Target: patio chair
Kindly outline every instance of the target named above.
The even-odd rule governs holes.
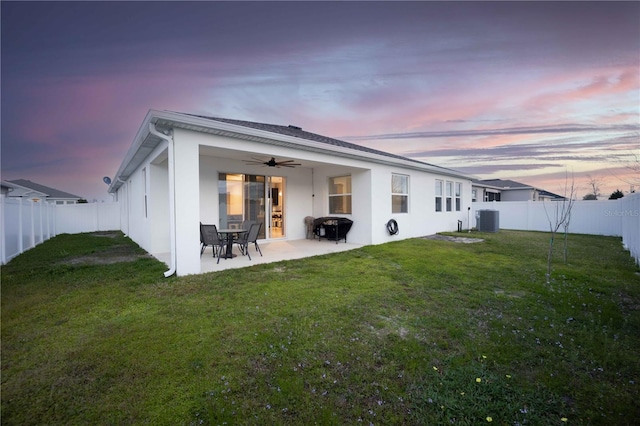
[[[225,246],[224,241],[220,236],[217,230],[216,225],[206,225],[200,224],[201,244],[201,257],[207,246],[211,246],[213,251],[213,257],[218,257],[217,263],[219,263],[220,258],[224,250]]]
[[[251,242],[254,244],[256,249],[262,257],[262,254],[257,242],[258,237],[262,223],[252,224],[247,233],[241,234],[236,242],[241,253],[248,256],[251,261],[251,257],[249,253],[248,246]]]
[[[244,220],[241,225],[241,229],[248,230],[250,229],[251,225],[255,224],[256,222],[252,220]]]
[[[257,241],[262,225],[262,223],[258,223],[256,226],[255,224],[252,230],[251,228],[248,234],[248,243],[253,243],[256,250],[257,251],[259,252],[262,258],[262,254],[259,246]]]

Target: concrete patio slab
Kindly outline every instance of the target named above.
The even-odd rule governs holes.
[[[255,249],[253,245],[249,246],[251,261],[247,256],[241,255],[238,249],[234,244],[233,253],[238,256],[231,259],[227,259],[221,258],[219,263],[216,263],[218,258],[213,258],[212,247],[207,247],[201,258],[201,273],[222,271],[228,269],[248,267],[254,265],[302,258],[357,249],[364,245],[341,242],[337,244],[333,241],[323,240],[303,240],[273,240],[268,242],[258,243],[263,255],[262,257]],[[153,254],[154,256],[169,266],[170,257],[170,253]]]

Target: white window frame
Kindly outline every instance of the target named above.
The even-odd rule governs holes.
[[[462,190],[462,183],[458,182],[454,182],[455,207],[455,211],[461,211],[461,207],[462,197],[461,198]]]
[[[348,188],[352,191],[352,180],[351,175],[343,175],[339,176],[328,177],[328,208],[329,214],[352,214],[352,193],[345,188],[345,192],[340,192],[332,193],[333,188],[337,185],[334,184],[334,179],[348,178]],[[345,201],[342,203],[345,211],[332,211],[333,204],[332,201],[332,197],[342,197]]]
[[[443,210],[443,197],[444,185],[444,181],[440,179],[436,179],[435,182],[435,211],[438,212],[442,212]]]
[[[445,209],[448,213],[449,212],[453,211],[453,182],[451,181],[446,181],[445,184]]]
[[[391,187],[392,207],[392,213],[408,213],[409,207],[409,175],[400,174],[396,173],[392,173]],[[399,185],[405,187],[394,188],[394,180],[397,178],[404,180],[404,185]],[[399,203],[400,209],[396,211],[396,203],[394,203],[394,199],[399,199],[405,199],[405,203]],[[395,192],[399,189],[401,192]],[[402,192],[403,188],[406,192]]]

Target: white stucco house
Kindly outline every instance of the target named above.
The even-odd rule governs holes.
[[[243,220],[254,220],[263,224],[259,241],[306,239],[305,217],[341,216],[351,219],[354,223],[348,235],[349,242],[367,245],[455,230],[462,219],[466,227],[471,204],[471,178],[456,171],[308,132],[296,126],[283,126],[163,111],[149,110],[108,189],[119,201],[123,231],[149,253],[171,253],[171,265],[165,275],[183,275],[200,273],[199,223],[215,224],[222,228],[238,226]],[[390,219],[395,219],[401,232],[391,236],[385,225]]]

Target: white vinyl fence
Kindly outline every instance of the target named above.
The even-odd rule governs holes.
[[[0,264],[4,264],[14,257],[42,242],[58,234],[116,230],[121,230],[119,203],[101,203],[66,205],[58,205],[0,196]],[[595,201],[575,201],[572,211],[569,232],[622,237],[624,247],[630,251],[636,262],[640,264],[640,193],[635,193],[617,200]],[[499,210],[499,228],[507,229],[549,232],[549,222],[547,215],[553,219],[554,212],[558,202],[482,202],[472,203],[473,213],[472,223],[475,223],[476,212],[480,210]]]
[[[640,264],[640,193],[634,193],[617,200],[610,200],[574,201],[572,209],[568,232],[575,233],[614,236],[622,237],[624,247],[629,250],[636,262]],[[477,220],[476,213],[480,210],[499,210],[499,229],[506,229],[549,232],[550,228],[549,219],[555,224],[554,214],[557,208],[561,208],[562,202],[557,201],[537,202],[530,201],[514,202],[492,202],[480,202],[472,203],[473,215],[472,221]]]
[[[26,199],[0,196],[0,264],[5,264],[14,257],[59,234],[89,232],[105,230],[120,230],[120,222],[119,205],[115,203],[103,203],[64,205],[58,205],[42,202],[36,202]]]

